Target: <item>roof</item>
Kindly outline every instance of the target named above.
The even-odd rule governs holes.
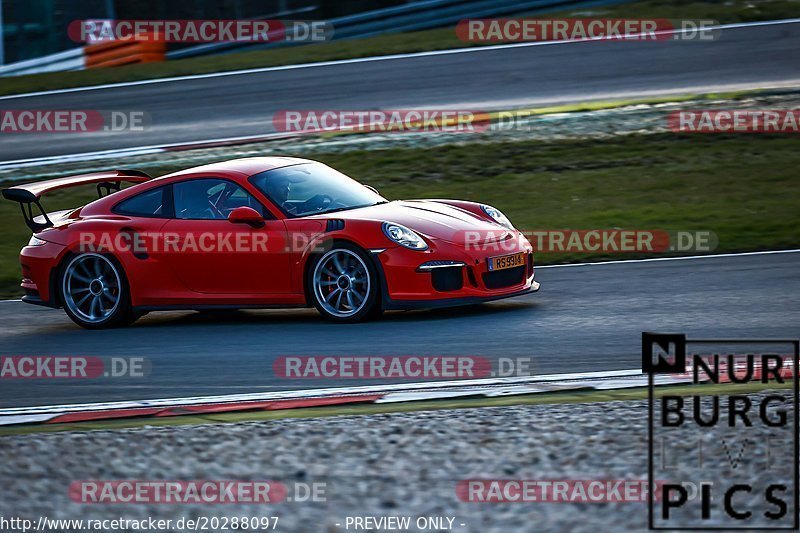
[[[173,176],[191,173],[202,172],[237,172],[248,176],[265,171],[297,164],[314,162],[306,159],[287,157],[251,157],[228,160],[191,168],[179,171],[168,175]]]

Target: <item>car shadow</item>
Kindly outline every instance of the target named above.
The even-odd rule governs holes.
[[[504,302],[502,303],[487,303],[447,308],[400,311],[387,311],[379,319],[358,324],[338,324],[326,320],[313,309],[253,310],[187,311],[154,312],[140,319],[130,327],[137,328],[159,328],[179,325],[205,327],[215,325],[246,325],[250,324],[267,325],[305,325],[314,324],[320,327],[360,327],[384,323],[395,323],[437,321],[482,316],[490,316],[535,309],[540,305],[536,302]]]
[[[535,309],[539,304],[535,302],[505,302],[501,303],[486,303],[446,308],[386,312],[380,320],[387,321],[419,321],[442,320],[462,318],[477,316],[495,315],[520,311],[524,309]]]

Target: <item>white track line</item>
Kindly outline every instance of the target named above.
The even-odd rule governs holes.
[[[0,162],[0,170],[10,170],[14,169],[62,163],[81,162],[100,159],[115,158],[149,155],[164,152],[169,145],[153,145],[88,152],[75,153],[51,156],[13,160],[9,160]]]
[[[150,407],[165,407],[255,401],[277,400],[348,395],[378,394],[400,391],[465,387],[495,386],[513,384],[603,379],[641,376],[643,372],[639,369],[528,376],[410,383],[314,389],[295,391],[269,392],[231,395],[144,400],[136,401],[75,404],[0,409],[0,416],[30,415]]]
[[[266,142],[272,140],[289,138],[301,135],[281,132],[243,136],[188,141],[155,145],[148,145],[124,148],[87,152],[3,161],[0,162],[0,171],[62,163],[79,162],[102,159],[149,155],[166,152],[182,147],[189,147],[186,149],[201,149],[206,145],[213,145],[218,143],[257,140],[262,139]]]
[[[464,48],[388,55],[288,65],[237,70],[231,71],[152,79],[99,85],[42,91],[22,94],[0,96],[0,100],[7,100],[39,96],[145,85],[250,74],[362,63],[413,58],[482,52],[496,50],[541,46],[583,43],[601,40],[610,40],[603,38],[592,38],[583,40],[541,41],[470,47]],[[753,22],[724,24],[705,28],[711,31],[800,23],[800,18]],[[679,34],[688,32],[688,29],[666,30],[655,32],[644,32],[626,36],[632,38],[643,36]]]
[[[789,249],[787,250],[761,251],[716,254],[689,256],[650,258],[638,259],[615,260],[595,262],[577,263],[551,265],[535,266],[536,270],[542,269],[604,265],[615,264],[634,263],[687,260],[717,258],[747,256],[770,255],[796,253],[800,252],[800,249]]]

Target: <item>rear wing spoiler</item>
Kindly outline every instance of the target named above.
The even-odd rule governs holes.
[[[19,203],[27,226],[35,233],[53,226],[53,222],[49,219],[40,202],[42,196],[56,190],[94,183],[97,188],[98,197],[103,197],[120,190],[122,182],[140,183],[152,180],[151,176],[141,170],[117,170],[111,171],[85,174],[19,185],[1,190],[3,197]],[[34,215],[33,205],[37,207],[41,215]],[[42,223],[35,219],[42,219]]]

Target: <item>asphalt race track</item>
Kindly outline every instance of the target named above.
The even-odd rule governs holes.
[[[145,111],[150,114],[152,125],[145,132],[49,133],[4,133],[0,153],[0,162],[31,158],[269,133],[274,131],[270,116],[279,109],[320,110],[408,109],[444,107],[477,110],[666,93],[780,85],[800,81],[800,23],[724,29],[716,41],[617,41],[572,43],[511,48],[283,70],[16,98],[0,97],[2,109],[64,109]]]
[[[0,355],[146,356],[153,371],[145,378],[78,380],[1,380],[0,407],[180,397],[368,384],[357,380],[287,380],[275,376],[271,364],[281,355],[465,355],[533,358],[537,374],[640,368],[641,331],[681,331],[692,337],[800,337],[795,317],[800,313],[800,252],[545,268],[536,271],[543,290],[523,298],[458,309],[386,313],[381,321],[354,325],[328,324],[314,310],[237,312],[208,314],[189,312],[153,313],[127,329],[86,331],[73,324],[62,311],[30,306],[17,301],[0,302]],[[144,133],[43,134],[3,134],[0,161],[269,133],[271,114],[286,109],[466,108],[474,110],[740,87],[777,86],[800,82],[800,23],[726,29],[717,41],[593,42],[521,47],[272,71],[15,98],[0,97],[2,109],[82,109],[147,111],[152,116],[152,127]]]
[[[543,268],[536,271],[543,290],[523,298],[459,309],[386,313],[381,321],[352,325],[326,323],[314,310],[237,312],[225,315],[203,315],[193,312],[153,313],[127,329],[86,331],[73,324],[62,312],[11,301],[0,302],[0,322],[4,325],[0,343],[0,355],[144,356],[150,359],[152,374],[144,378],[77,380],[1,380],[0,407],[164,398],[367,384],[353,380],[288,380],[274,376],[271,363],[280,355],[473,355],[490,357],[532,357],[537,374],[641,368],[641,331],[685,332],[690,338],[799,337],[800,329],[795,319],[800,311],[800,252],[778,254],[736,256]]]

